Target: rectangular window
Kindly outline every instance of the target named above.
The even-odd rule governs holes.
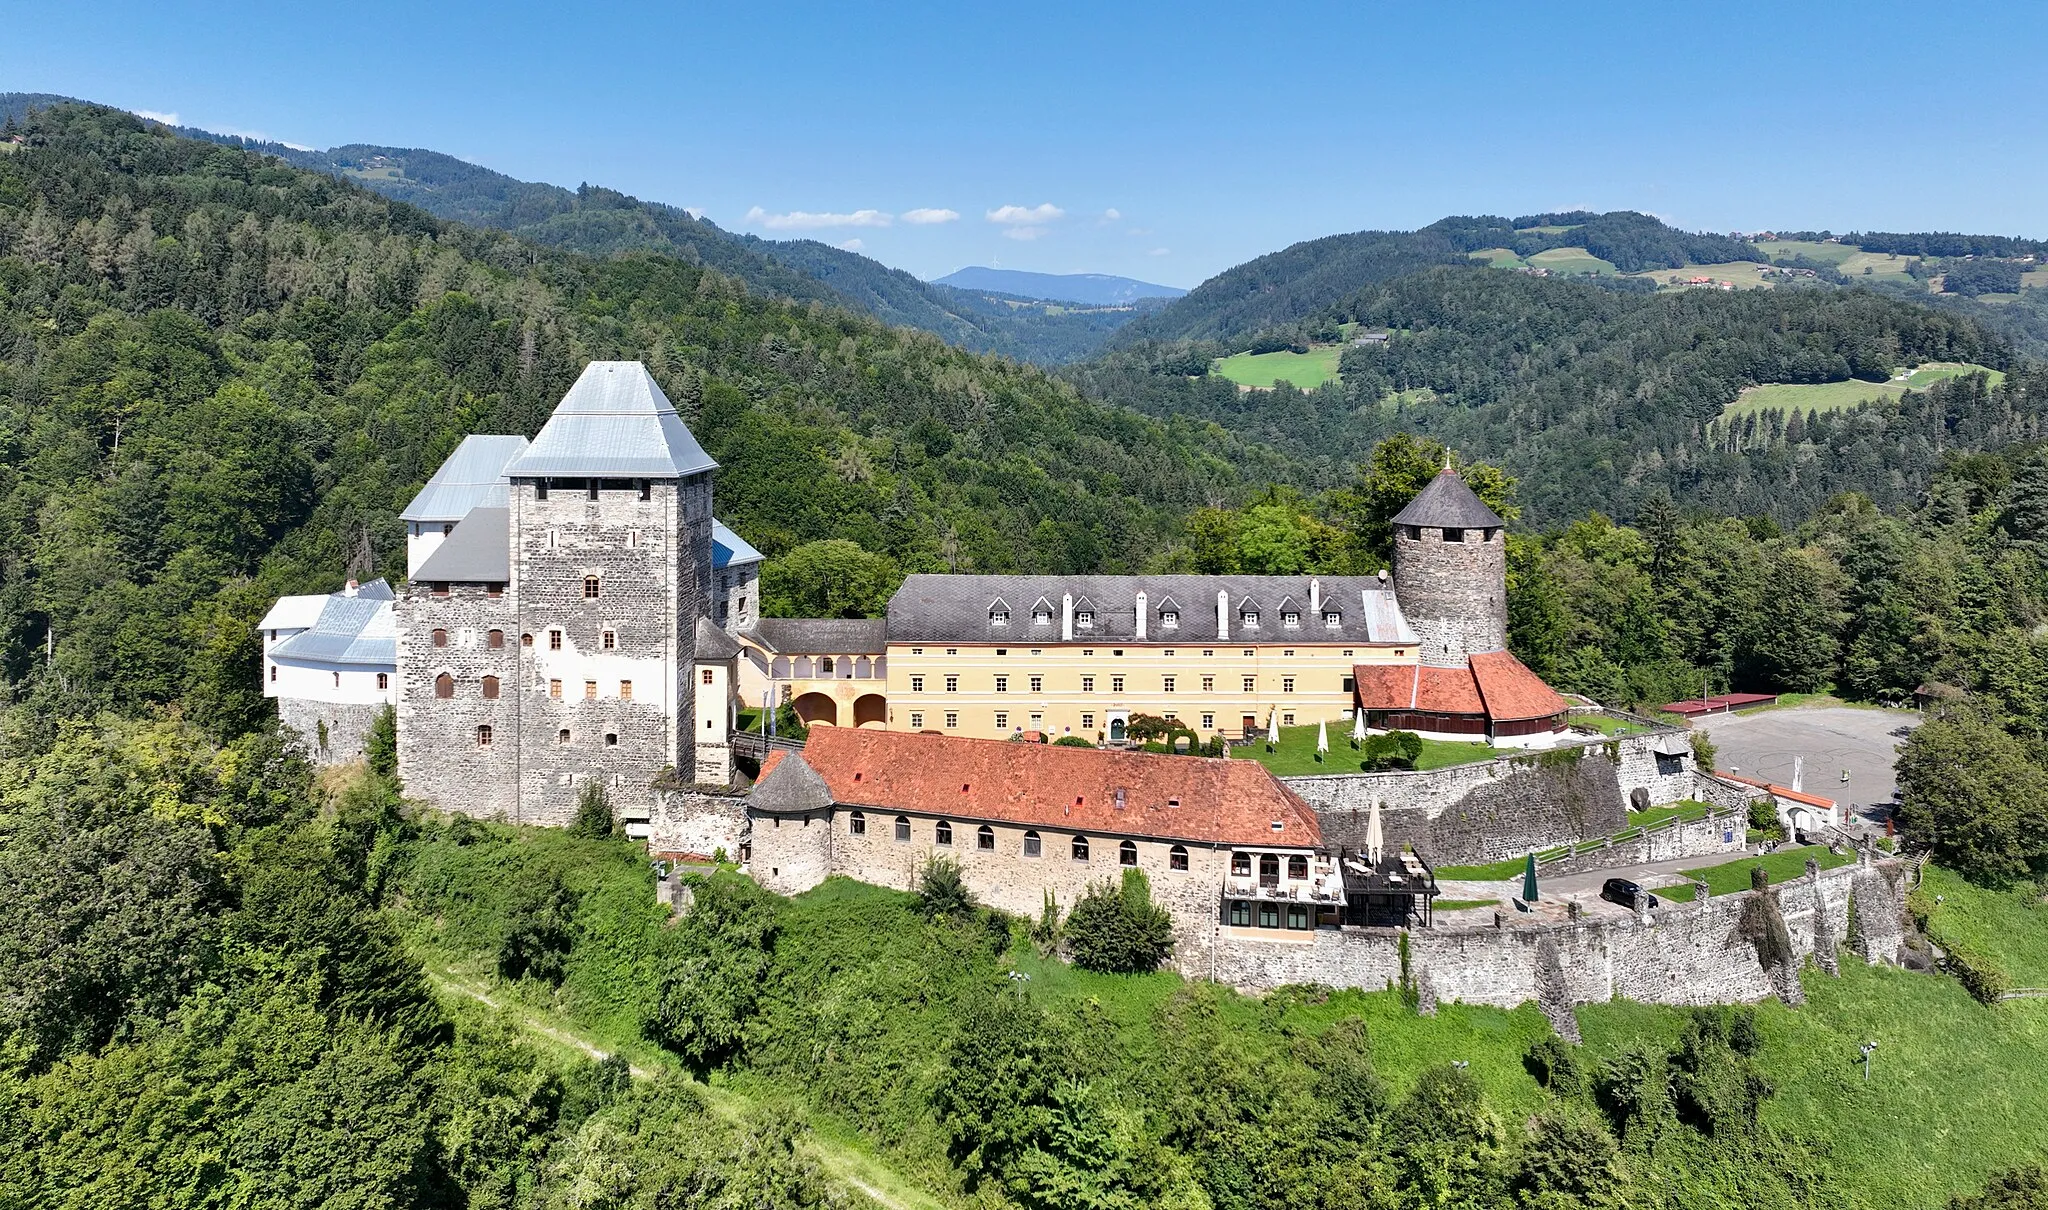
[[[1230,924],[1239,927],[1249,927],[1251,923],[1251,905],[1248,901],[1234,900],[1230,904]]]
[[[1175,611],[1163,611],[1161,615],[1162,629],[1169,630],[1177,629],[1179,622],[1179,614]]]
[[[1287,927],[1292,930],[1305,930],[1309,928],[1309,910],[1306,905],[1298,904],[1289,904],[1287,912]]]
[[[1009,623],[1010,615],[1008,610],[996,610],[992,609],[989,614],[991,625],[1005,626]]]
[[[1348,694],[1355,692],[1355,677],[1352,675],[1345,675],[1341,677],[1341,691]]]
[[[994,691],[998,693],[1007,693],[1007,687],[1008,677],[1000,675],[994,678]]]
[[[549,695],[552,699],[559,700],[562,698],[562,682],[558,679],[551,679],[549,682]]]
[[[1029,691],[1035,694],[1043,692],[1043,677],[1040,675],[1032,675],[1029,679]]]
[[[1241,653],[1244,657],[1249,658],[1253,657],[1257,654],[1255,649],[1242,649]]]
[[[1240,615],[1240,620],[1243,627],[1247,629],[1258,629],[1260,614],[1255,611],[1243,611]]]
[[[494,731],[491,725],[479,725],[476,734],[477,747],[490,747],[493,742]]]
[[[558,629],[551,629],[549,632],[549,650],[561,650],[563,645],[563,633]]]
[[[1442,532],[1445,543],[1458,543],[1462,544],[1465,540],[1465,530],[1461,528],[1444,528]]]
[[[1283,657],[1292,657],[1296,655],[1296,649],[1284,649],[1282,653]]]
[[[709,668],[701,669],[701,683],[708,686],[714,684],[714,670]]]
[[[1007,712],[1001,711],[997,711],[994,715],[994,725],[997,730],[1005,730],[1008,726],[1008,717]]]
[[[1279,909],[1278,904],[1270,902],[1260,902],[1258,909],[1258,926],[1262,928],[1279,928]]]
[[[1292,726],[1296,724],[1296,715],[1292,712],[1284,712],[1282,716],[1282,723],[1286,726]]]
[[[1094,613],[1090,611],[1078,611],[1075,617],[1075,622],[1077,629],[1092,630],[1094,626]]]
[[[950,711],[945,713],[944,720],[944,726],[948,729],[954,729],[958,727],[959,716],[957,712]]]
[[[1214,713],[1205,712],[1201,716],[1201,727],[1206,730],[1214,729],[1215,725],[1215,717]]]
[[[921,712],[913,712],[909,714],[909,724],[912,730],[920,730],[923,726],[923,716]]]
[[[1083,730],[1092,730],[1095,726],[1095,716],[1091,713],[1085,712],[1080,715],[1080,725]]]
[[[1334,611],[1324,611],[1324,623],[1327,629],[1335,630],[1341,628],[1341,613]]]
[[[633,700],[633,683],[629,680],[623,680],[619,682],[619,698],[622,700]]]
[[[1201,679],[1201,687],[1204,692],[1212,692],[1215,687],[1215,677],[1212,675],[1204,675]]]
[[[1172,675],[1167,675],[1162,678],[1162,691],[1165,693],[1172,693],[1176,691],[1176,677]]]
[[[954,693],[958,691],[959,679],[958,675],[947,675],[945,678],[945,691],[949,693]]]
[[[1029,725],[1031,730],[1042,730],[1043,726],[1043,714],[1039,712],[1032,712],[1029,716]]]
[[[1083,692],[1093,692],[1095,688],[1095,678],[1092,676],[1083,676],[1081,679],[1081,687]]]
[[[1256,682],[1256,677],[1247,675],[1242,678],[1242,691],[1245,693],[1251,693],[1255,692]]]
[[[1168,722],[1172,722],[1177,721],[1177,712],[1173,711],[1165,711],[1162,715],[1163,719]]]
[[[1282,677],[1282,693],[1293,693],[1295,690],[1295,678],[1291,676]]]
[[[910,677],[910,687],[912,692],[920,693],[924,691],[924,677],[920,675],[914,675]]]
[[[1113,676],[1111,679],[1111,693],[1122,694],[1125,688],[1125,678],[1122,676]]]
[[[609,629],[602,632],[601,641],[601,648],[608,651],[616,649],[616,639],[615,632]]]
[[[1034,831],[1026,832],[1023,842],[1023,854],[1027,857],[1035,858],[1042,856],[1042,842],[1040,836]]]
[[[908,842],[911,838],[911,825],[908,819],[899,817],[896,821],[894,827],[895,839],[899,842]]]
[[[586,680],[584,687],[584,696],[586,700],[593,700],[598,697],[596,680]]]
[[[1300,614],[1295,611],[1282,611],[1282,623],[1284,628],[1298,628],[1300,624]]]

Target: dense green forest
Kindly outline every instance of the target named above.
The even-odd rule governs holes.
[[[27,142],[0,159],[0,528],[0,667],[18,692],[48,694],[51,709],[178,700],[227,734],[246,726],[257,709],[252,622],[278,593],[333,588],[344,573],[398,575],[404,568],[396,513],[465,433],[534,432],[589,357],[646,360],[721,466],[719,513],[772,559],[814,543],[836,543],[886,580],[914,569],[1090,571],[1137,567],[1174,539],[1189,508],[1242,495],[1244,482],[1290,478],[1287,463],[1191,421],[1156,421],[1091,402],[1047,375],[822,305],[761,300],[720,272],[647,255],[594,260],[443,221],[360,188],[248,152],[173,136],[113,110],[43,110],[20,127]]]

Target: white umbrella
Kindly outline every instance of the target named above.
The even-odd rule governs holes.
[[[1354,714],[1354,726],[1350,737],[1355,741],[1364,741],[1367,736],[1363,709],[1355,709]]]
[[[1273,708],[1269,716],[1269,724],[1267,736],[1267,743],[1278,744],[1280,740],[1279,725],[1277,708]]]
[[[1369,860],[1374,869],[1380,864],[1384,840],[1379,801],[1375,799],[1371,805],[1366,838],[1366,846]]]
[[[1318,735],[1316,749],[1317,753],[1328,753],[1329,747],[1326,722],[1318,721]]]

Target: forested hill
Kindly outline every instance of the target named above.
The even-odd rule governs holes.
[[[1592,509],[1629,517],[1654,493],[1725,514],[1764,514],[1796,524],[1838,491],[1863,491],[1887,508],[1912,507],[1948,454],[2038,440],[2048,411],[2048,375],[2016,365],[2003,341],[1966,316],[1860,290],[1694,291],[1643,294],[1472,267],[1440,267],[1371,286],[1332,306],[1322,319],[1393,331],[1386,344],[1346,350],[1340,380],[1314,389],[1245,390],[1204,370],[1218,346],[1150,346],[1110,356],[1072,372],[1084,391],[1161,415],[1199,418],[1321,466],[1321,482],[1339,483],[1376,442],[1395,432],[1425,432],[1477,457],[1498,460],[1520,478],[1525,516],[1539,525],[1569,521]],[[1764,384],[1858,383],[1887,399],[1855,411],[1785,405],[1777,412],[1731,411],[1744,388]],[[1996,391],[1984,377],[1962,377],[1925,391],[1877,390],[1899,370],[1927,361],[2014,369]]]
[[[1114,343],[1124,347],[1147,341],[1216,340],[1228,342],[1266,328],[1291,326],[1332,306],[1359,289],[1434,265],[1467,263],[1471,253],[1500,248],[1522,258],[1561,248],[1580,248],[1625,272],[1756,257],[1755,247],[1725,236],[1682,232],[1646,215],[1625,211],[1602,214],[1583,212],[1532,215],[1511,220],[1497,216],[1449,217],[1414,232],[1366,231],[1309,240],[1257,258],[1214,276],[1157,314],[1121,330]]]
[[[67,106],[33,114],[0,158],[0,545],[0,668],[20,691],[74,695],[53,712],[184,698],[191,713],[237,730],[258,710],[253,622],[277,593],[334,589],[344,573],[396,575],[404,571],[398,509],[467,432],[534,432],[588,358],[643,358],[720,464],[719,513],[783,567],[844,588],[855,611],[909,569],[1106,571],[1133,567],[1176,535],[1189,508],[1239,494],[1242,479],[1289,478],[1289,468],[1210,429],[1097,406],[1038,370],[980,356],[840,310],[759,299],[719,272],[645,254],[593,260],[448,222],[348,183],[239,149],[176,137],[119,111]],[[52,631],[55,676],[29,675]]]

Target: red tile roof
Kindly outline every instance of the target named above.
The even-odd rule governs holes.
[[[1720,770],[1715,770],[1715,777],[1748,785],[1764,790],[1776,798],[1783,798],[1832,811],[1837,805],[1835,800],[1795,790],[1760,779]]]
[[[1547,717],[1565,713],[1569,707],[1563,698],[1508,651],[1473,654],[1469,659],[1470,667],[1484,701],[1486,713],[1495,721],[1512,721]]]
[[[1204,843],[1316,848],[1322,840],[1314,811],[1256,761],[1161,755],[851,728],[819,727],[812,729],[800,759],[823,777],[836,803],[846,806],[1089,832],[1155,837]],[[766,783],[777,765],[766,763],[759,782]]]

